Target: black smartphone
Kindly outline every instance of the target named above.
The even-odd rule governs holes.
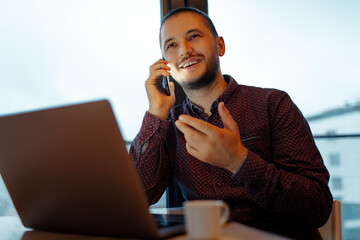
[[[169,76],[162,76],[157,79],[157,84],[159,88],[158,88],[160,92],[168,96],[172,95],[170,93],[169,83],[170,79],[169,81]]]
[[[170,79],[170,77],[168,76],[162,76],[157,79],[157,84],[159,88],[160,92],[168,96],[172,95],[170,93],[169,83]],[[164,58],[161,59],[165,60]]]

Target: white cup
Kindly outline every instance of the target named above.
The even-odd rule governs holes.
[[[228,219],[230,214],[228,205],[222,201],[216,200],[195,200],[193,201],[188,201],[184,202],[185,214],[185,222],[187,234],[189,239],[215,239],[219,238],[220,234],[221,226],[225,224]]]

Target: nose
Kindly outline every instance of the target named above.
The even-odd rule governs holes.
[[[193,51],[191,44],[191,43],[185,40],[184,40],[180,42],[180,45],[178,49],[179,53],[179,56],[186,56],[192,53]]]

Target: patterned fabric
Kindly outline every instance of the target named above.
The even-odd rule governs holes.
[[[332,197],[328,187],[329,174],[313,139],[309,126],[299,110],[286,93],[275,89],[266,89],[240,85],[230,76],[223,75],[228,83],[227,88],[219,98],[213,104],[211,109],[212,113],[209,117],[188,99],[183,104],[173,107],[168,120],[161,120],[147,112],[144,117],[141,129],[132,144],[130,151],[144,186],[145,191],[151,204],[156,203],[167,187],[171,176],[176,175],[184,196],[186,200],[201,199],[220,199],[226,202],[230,206],[232,219],[241,223],[297,239],[322,239],[316,229],[325,223],[331,211],[332,203]],[[180,114],[187,114],[201,119],[219,127],[224,127],[216,107],[219,102],[223,102],[237,123],[239,128],[243,144],[248,150],[248,155],[245,161],[238,171],[234,174],[227,170],[207,164],[193,157],[187,153],[184,136],[176,127],[174,123]]]

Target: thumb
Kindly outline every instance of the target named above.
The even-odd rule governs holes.
[[[169,85],[170,91],[172,96],[175,96],[175,86],[173,82],[169,81]]]
[[[225,130],[226,129],[228,129],[235,132],[238,132],[238,127],[235,121],[231,115],[230,113],[225,106],[223,102],[220,102],[218,106],[218,111],[221,118],[223,122]]]

